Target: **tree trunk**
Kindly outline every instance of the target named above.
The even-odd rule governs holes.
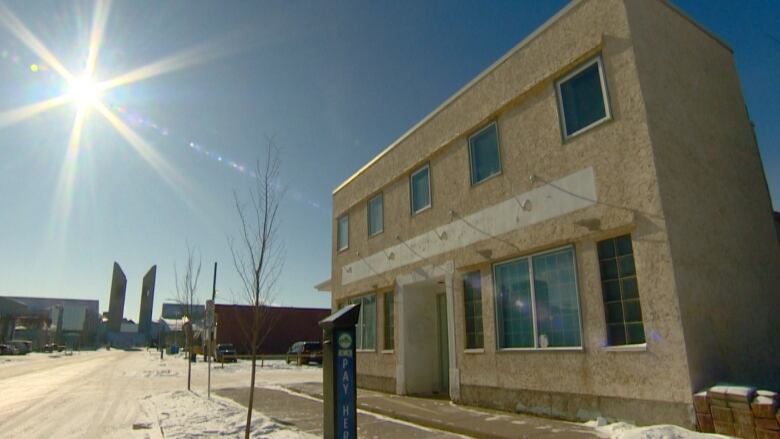
[[[187,355],[186,359],[188,363],[188,379],[187,388],[189,392],[191,389],[191,367],[192,363],[191,359],[192,353],[191,330],[188,328],[186,332]]]
[[[254,396],[255,381],[256,363],[256,347],[253,339],[251,352],[252,362],[251,373],[251,377],[249,397],[248,407],[247,414],[247,420],[245,428],[245,439],[250,439],[251,423],[253,406]]]

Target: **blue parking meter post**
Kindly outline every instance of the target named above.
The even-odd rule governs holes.
[[[356,347],[355,326],[358,320],[360,309],[360,304],[352,304],[345,307],[318,323],[323,329],[323,381],[324,411],[323,415],[324,439],[357,439],[357,415],[356,402],[357,398],[356,381]]]

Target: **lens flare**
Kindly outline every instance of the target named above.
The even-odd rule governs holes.
[[[99,99],[100,91],[95,81],[87,75],[83,75],[70,82],[69,87],[68,96],[77,107],[79,109],[83,109],[97,105]]]

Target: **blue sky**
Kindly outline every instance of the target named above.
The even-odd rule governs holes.
[[[113,261],[119,261],[129,278],[125,316],[137,319],[142,276],[151,265],[158,264],[156,319],[162,300],[173,296],[173,265],[183,265],[187,240],[203,255],[202,298],[210,293],[212,262],[219,261],[218,300],[230,303],[238,286],[226,238],[237,233],[238,224],[231,197],[234,190],[242,194],[252,181],[228,163],[249,167],[262,153],[269,135],[281,146],[282,178],[290,186],[282,207],[281,237],[286,249],[285,269],[278,285],[278,303],[295,306],[329,306],[329,297],[311,287],[330,276],[331,190],[566,4],[562,1],[238,2],[171,1],[166,3],[125,1],[111,5],[95,76],[101,80],[196,47],[196,64],[111,90],[100,98],[183,178],[170,186],[171,175],[161,176],[94,110],[86,116],[73,184],[70,214],[65,215],[57,202],[63,191],[59,181],[75,111],[73,105],[65,105],[0,129],[0,294],[96,298],[106,310]],[[780,111],[780,86],[776,80],[780,65],[780,7],[771,0],[746,2],[682,0],[675,3],[733,47],[749,111],[755,123],[774,206],[780,206],[780,125],[774,122]],[[93,3],[18,1],[5,4],[71,71],[80,71],[85,61]],[[0,26],[0,114],[63,92],[64,83],[7,29]]]

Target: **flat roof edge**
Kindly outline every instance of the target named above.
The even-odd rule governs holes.
[[[352,175],[341,183],[332,192],[333,196],[365,172],[398,145],[441,112],[490,73],[500,66],[509,58],[528,44],[558,20],[580,4],[588,0],[573,0],[547,20],[530,34],[524,38],[500,58],[467,83],[421,120],[414,125],[387,147]],[[733,54],[733,49],[720,38],[669,0],[658,0],[692,24]]]
[[[489,74],[501,65],[510,57],[523,48],[560,18],[568,13],[578,5],[587,0],[573,0],[547,20],[530,34],[524,38],[501,57],[462,87],[426,116],[408,130],[376,156],[367,163],[333,190],[334,195],[354,180],[390,152],[390,151],[438,114]]]
[[[668,7],[707,35],[733,54],[734,52],[733,48],[723,40],[715,34],[693,18],[678,6],[674,4],[669,0],[660,0],[662,4],[666,5]]]

